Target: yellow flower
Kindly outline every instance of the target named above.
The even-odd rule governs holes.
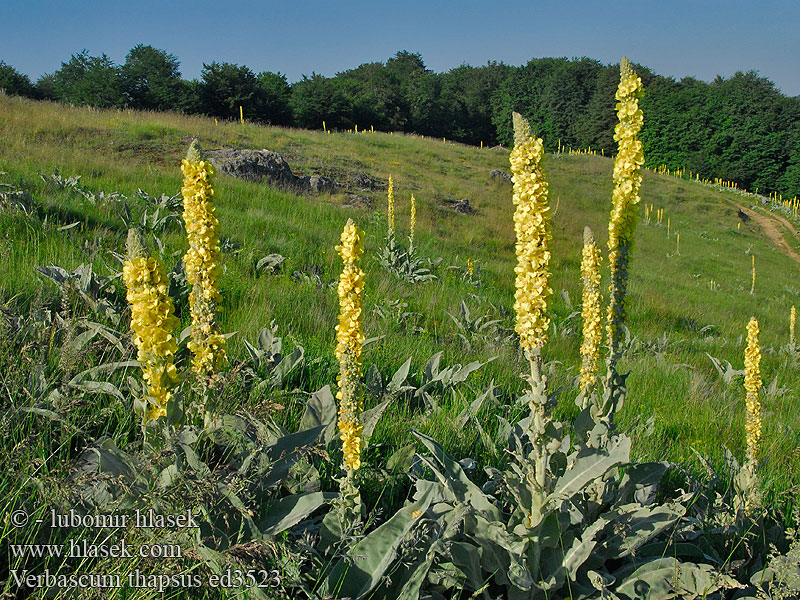
[[[600,291],[601,277],[599,268],[601,259],[600,251],[596,244],[594,236],[590,228],[585,226],[581,270],[583,281],[582,312],[583,326],[583,340],[580,350],[582,361],[580,380],[580,391],[585,392],[591,389],[595,381],[598,369],[599,349],[602,337],[602,322],[601,303],[602,297]]]
[[[472,278],[474,273],[474,264],[472,260],[473,259],[467,259],[467,269],[468,275],[471,279]]]
[[[388,225],[390,234],[394,234],[395,230],[395,214],[394,191],[394,184],[393,179],[390,175],[388,183],[388,193],[387,197],[388,211],[387,213],[388,217]]]
[[[747,326],[747,347],[745,351],[745,377],[744,386],[746,390],[746,415],[745,424],[748,459],[754,462],[762,432],[761,419],[761,407],[759,399],[759,394],[762,383],[760,369],[761,353],[758,340],[759,326],[756,318],[752,316]]]
[[[794,345],[795,341],[795,334],[796,314],[796,310],[794,305],[792,305],[790,313],[790,344]]]
[[[146,418],[151,419],[166,415],[166,406],[172,394],[170,390],[179,381],[174,364],[174,355],[177,350],[177,343],[173,333],[179,322],[174,315],[173,303],[167,292],[168,281],[163,265],[155,258],[146,256],[143,244],[135,230],[130,230],[128,240],[129,256],[123,267],[123,279],[127,290],[126,297],[131,307],[131,328],[133,332],[133,340],[137,348],[137,359],[140,363],[152,402]]]
[[[340,309],[336,331],[337,343],[335,354],[340,366],[337,397],[339,401],[338,426],[343,446],[344,463],[349,473],[360,468],[363,443],[363,427],[360,417],[363,407],[363,400],[360,383],[361,371],[361,357],[364,340],[362,325],[363,310],[362,305],[363,282],[364,274],[357,263],[364,250],[363,245],[363,234],[349,218],[341,235],[341,244],[335,247],[342,258],[343,267],[338,286],[338,293]]]
[[[641,79],[633,72],[627,59],[623,57],[620,63],[620,82],[616,93],[618,122],[615,128],[614,139],[618,144],[618,152],[614,162],[613,177],[612,210],[610,215],[608,247],[611,276],[610,297],[608,312],[607,331],[612,365],[616,360],[619,347],[619,331],[625,319],[625,299],[628,275],[627,271],[633,245],[633,233],[638,216],[639,190],[642,179],[640,172],[644,159],[641,142],[637,137],[643,123],[643,115],[637,104],[643,92]]]
[[[189,298],[192,321],[192,339],[187,345],[193,354],[192,370],[205,378],[212,376],[214,372],[225,360],[225,339],[218,331],[216,320],[216,305],[221,299],[218,287],[218,281],[221,269],[219,240],[217,231],[219,223],[215,215],[213,179],[215,172],[213,166],[202,158],[200,149],[195,139],[181,165],[184,181],[182,192],[184,203],[183,217],[189,245],[183,260],[188,282],[193,286]]]
[[[518,113],[514,113],[515,146],[510,155],[513,189],[513,202],[516,207],[514,218],[517,258],[515,291],[516,331],[519,335],[522,348],[528,353],[539,350],[546,342],[549,319],[546,315],[547,301],[552,292],[548,284],[549,275],[548,266],[550,258],[549,243],[551,238],[550,213],[547,196],[548,187],[541,165],[544,154],[542,138],[533,138],[528,122]]]
[[[411,198],[410,221],[410,227],[409,238],[413,241],[416,222],[416,203],[414,195],[412,193]]]

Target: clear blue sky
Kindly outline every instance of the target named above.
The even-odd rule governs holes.
[[[616,63],[623,54],[661,74],[680,78],[689,74],[704,80],[753,69],[772,80],[786,95],[800,95],[800,2],[793,0],[687,2],[683,0],[623,2],[613,1],[477,1],[444,2],[415,0],[388,2],[283,1],[173,2],[167,0],[107,1],[0,0],[0,59],[36,80],[41,74],[55,71],[72,54],[85,48],[93,55],[105,52],[115,63],[123,63],[128,49],[139,43],[152,45],[179,57],[184,78],[198,78],[203,62],[225,61],[248,65],[255,72],[266,70],[285,72],[290,82],[314,71],[328,76],[370,61],[384,61],[401,49],[421,53],[427,66],[438,72],[463,64],[481,65],[492,59],[515,65],[543,56],[592,57],[606,63]]]

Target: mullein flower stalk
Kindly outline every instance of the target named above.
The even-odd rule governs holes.
[[[517,258],[515,292],[516,331],[520,338],[520,344],[530,363],[532,384],[544,388],[541,373],[541,349],[546,341],[550,318],[546,315],[548,298],[552,293],[549,283],[550,273],[548,269],[551,254],[549,248],[551,238],[550,211],[547,195],[548,187],[541,165],[544,155],[543,140],[532,136],[528,122],[516,111],[513,116],[515,136],[515,145],[510,155],[513,187],[513,202],[515,206],[514,223],[516,238],[515,250]]]
[[[174,314],[173,302],[168,293],[169,282],[163,264],[155,258],[148,255],[139,231],[132,229],[128,232],[127,255],[123,268],[123,278],[127,291],[126,297],[131,307],[131,327],[137,351],[137,359],[141,366],[149,395],[148,405],[143,416],[145,421],[167,415],[167,404],[172,396],[172,389],[179,380],[174,363],[174,356],[177,349],[177,343],[173,333],[180,323]]]
[[[790,311],[790,344],[793,348],[795,344],[795,335],[796,313],[796,309],[793,304]]]
[[[747,346],[745,352],[745,378],[744,385],[746,392],[746,418],[745,423],[748,460],[755,461],[762,432],[761,417],[761,407],[759,399],[759,394],[762,384],[760,369],[761,353],[758,340],[759,330],[758,321],[752,316],[747,326]]]
[[[614,139],[618,144],[618,152],[615,158],[613,174],[614,187],[612,197],[612,209],[610,217],[608,246],[611,277],[610,294],[607,318],[607,332],[609,347],[609,366],[614,372],[620,353],[621,329],[626,319],[625,300],[629,276],[628,270],[633,244],[633,234],[638,214],[637,209],[640,201],[639,190],[642,178],[640,172],[644,159],[641,142],[637,137],[643,123],[643,115],[638,103],[643,91],[641,79],[634,73],[627,58],[623,57],[620,63],[620,82],[616,93],[617,103],[616,108],[619,121],[615,128]]]
[[[533,137],[528,123],[519,113],[513,113],[515,145],[510,155],[513,187],[514,219],[517,258],[515,292],[516,331],[520,338],[520,344],[530,364],[530,375],[524,377],[532,387],[527,395],[530,414],[526,434],[530,442],[530,472],[526,475],[533,487],[527,517],[527,526],[533,528],[542,521],[545,506],[552,487],[548,466],[554,443],[559,444],[548,432],[550,417],[548,410],[550,400],[546,392],[546,377],[541,374],[541,350],[547,339],[549,320],[546,314],[548,299],[552,292],[549,286],[549,243],[551,239],[550,212],[547,196],[548,187],[542,168],[544,152],[542,139]],[[540,551],[537,544],[535,554]]]
[[[192,370],[199,375],[204,384],[210,382],[215,372],[224,362],[226,357],[224,336],[219,332],[216,320],[216,307],[221,299],[218,282],[221,269],[218,230],[219,221],[215,215],[213,179],[215,172],[211,163],[203,159],[199,145],[196,140],[190,146],[186,159],[182,159],[181,168],[184,178],[182,192],[184,203],[183,217],[189,244],[189,248],[183,259],[188,282],[192,285],[189,299],[192,322],[191,339],[187,344],[193,355]]]
[[[335,354],[340,366],[337,397],[339,403],[338,426],[342,442],[344,466],[349,478],[360,468],[363,443],[363,426],[360,415],[363,409],[363,398],[361,386],[361,357],[364,340],[362,329],[362,298],[364,273],[358,265],[358,261],[363,252],[363,234],[349,219],[341,235],[341,244],[336,246],[336,250],[342,258],[343,266],[338,285],[338,293],[340,310],[336,332],[337,343]]]
[[[413,248],[414,235],[415,233],[416,221],[416,203],[414,195],[411,195],[410,217],[409,238],[410,244]]]
[[[600,268],[601,258],[600,252],[591,229],[587,226],[584,230],[584,243],[582,255],[581,271],[583,284],[582,303],[583,339],[580,351],[581,356],[580,391],[583,396],[585,409],[588,396],[596,381],[598,370],[599,350],[602,339],[601,282]]]
[[[395,232],[395,212],[394,189],[394,184],[393,179],[390,175],[388,182],[387,207],[388,233],[393,236]]]
[[[747,326],[747,346],[745,352],[745,375],[746,405],[745,422],[746,444],[746,461],[734,479],[734,483],[737,493],[734,503],[735,507],[744,511],[745,515],[750,515],[762,505],[757,473],[757,455],[762,431],[761,424],[759,393],[762,385],[760,370],[761,353],[758,340],[759,328],[757,320],[753,316]]]

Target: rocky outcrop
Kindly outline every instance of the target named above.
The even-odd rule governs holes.
[[[500,180],[510,184],[512,183],[512,174],[502,170],[494,169],[489,172],[490,177],[493,179]]]
[[[337,187],[336,181],[327,177],[316,175],[299,177],[294,174],[285,159],[278,153],[267,150],[260,150],[225,148],[218,150],[211,150],[206,152],[207,158],[218,171],[243,180],[255,182],[263,182],[295,191],[320,194],[335,192]]]
[[[473,214],[476,212],[466,197],[461,199],[446,199],[439,208],[442,210],[452,211],[461,214]]]

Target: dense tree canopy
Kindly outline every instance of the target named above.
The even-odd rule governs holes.
[[[42,76],[33,86],[28,78],[0,60],[0,88],[7,93],[101,107],[120,107],[200,113],[227,119],[238,119],[240,105],[247,120],[320,129],[324,120],[330,129],[370,128],[418,133],[476,145],[512,144],[511,112],[518,111],[526,117],[549,151],[561,144],[575,148],[603,149],[606,154],[614,154],[615,92],[619,78],[618,65],[605,65],[594,59],[540,58],[518,67],[492,62],[480,67],[463,65],[439,74],[427,69],[420,54],[402,50],[384,62],[368,62],[328,78],[314,73],[290,85],[283,74],[266,71],[257,75],[246,66],[216,61],[204,65],[199,82],[182,80],[177,58],[163,50],[140,44],[129,51],[124,64],[117,66],[104,54],[93,58],[86,50],[74,55],[54,73]],[[789,196],[800,194],[800,97],[785,97],[770,81],[754,72],[738,73],[726,79],[720,77],[709,83],[690,78],[678,80],[657,75],[641,65],[634,65],[647,90],[641,104],[646,119],[641,134],[648,166],[684,167],[707,178],[720,177],[763,192],[776,191]]]

